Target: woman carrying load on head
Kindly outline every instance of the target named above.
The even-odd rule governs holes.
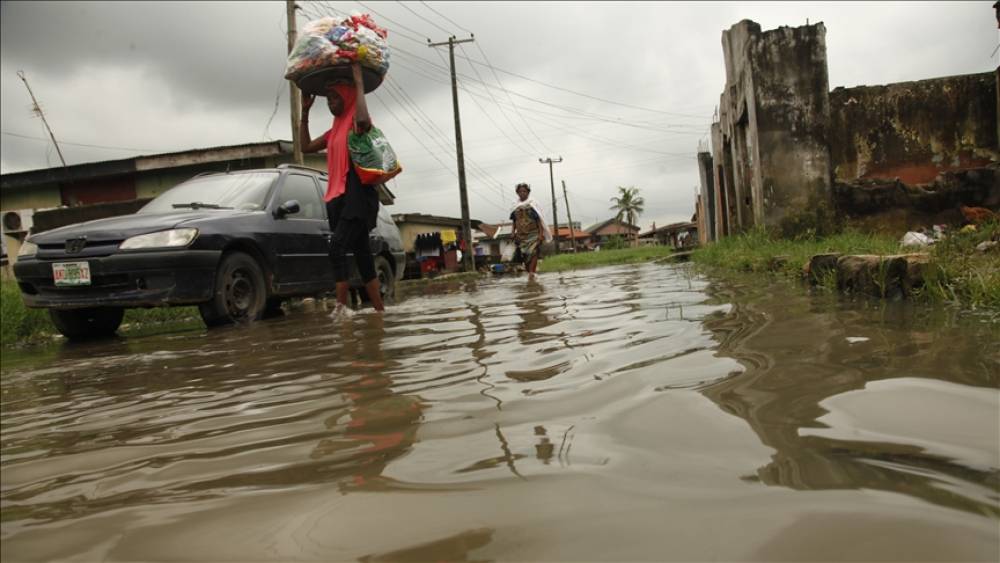
[[[365,99],[361,67],[356,61],[352,66],[353,84],[335,84],[327,92],[327,105],[334,118],[332,127],[321,136],[313,140],[309,133],[308,113],[316,97],[303,93],[300,135],[305,140],[312,139],[304,144],[303,153],[327,151],[328,183],[325,199],[331,232],[329,254],[335,275],[337,308],[333,316],[339,316],[345,311],[349,294],[347,252],[353,252],[367,294],[375,310],[383,311],[384,307],[367,234],[376,226],[379,204],[378,193],[375,186],[362,183],[352,163],[348,147],[348,134],[353,126],[356,133],[364,133],[372,127]]]
[[[513,239],[519,250],[526,269],[532,278],[536,270],[542,241],[547,241],[551,239],[551,235],[544,221],[538,202],[530,197],[530,186],[524,182],[517,184],[515,190],[519,200],[514,206],[510,216],[513,226]]]

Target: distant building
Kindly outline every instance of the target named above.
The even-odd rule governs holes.
[[[393,219],[400,231],[407,262],[405,278],[417,278],[424,274],[441,271],[456,271],[461,263],[458,253],[451,254],[449,249],[465,251],[470,246],[466,241],[462,241],[462,220],[458,218],[417,213],[393,214]],[[473,233],[473,256],[481,255],[482,251],[475,249],[475,242],[484,235],[477,233],[482,222],[478,220],[470,220]]]
[[[479,246],[483,249],[483,253],[496,261],[500,261],[504,257],[508,258],[513,256],[515,248],[512,236],[512,223],[490,224],[480,224],[479,230],[484,234],[483,238],[479,242]]]
[[[446,230],[456,231],[457,237],[461,239],[462,225],[462,219],[458,218],[417,213],[405,213],[401,214],[393,214],[392,217],[400,231],[404,250],[409,253],[414,251],[416,238],[421,234],[429,234]],[[477,220],[470,220],[473,231],[479,229],[481,221]]]
[[[660,227],[653,226],[650,230],[639,234],[639,239],[640,245],[648,245],[652,244],[669,246],[673,248],[686,248],[698,245],[698,226],[696,222],[679,222]]]
[[[626,239],[630,239],[641,230],[639,227],[620,220],[616,218],[612,218],[589,227],[585,230],[590,236],[590,240],[594,246],[598,246],[607,243],[612,236],[620,236]]]
[[[570,241],[575,241],[576,249],[583,249],[588,250],[592,248],[592,235],[588,232],[579,228],[559,227],[556,235],[559,245],[560,252],[572,251],[574,245]]]

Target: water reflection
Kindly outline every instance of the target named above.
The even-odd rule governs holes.
[[[993,324],[921,317],[921,309],[904,303],[877,304],[804,296],[792,290],[778,291],[744,286],[730,312],[705,321],[720,342],[719,353],[739,360],[748,368],[743,374],[707,386],[701,391],[727,412],[745,420],[765,445],[776,449],[771,461],[743,479],[802,490],[875,489],[917,496],[932,503],[995,517],[1000,516],[1000,405],[996,393],[1000,371],[1000,349]],[[858,440],[873,419],[855,411],[835,438],[815,432],[827,427],[828,402],[839,396],[872,388],[877,381],[912,377],[954,382],[983,390],[971,392],[988,406],[979,410],[973,426],[960,431],[977,437],[974,442],[992,443],[992,462],[976,466],[967,458],[950,458],[930,452],[920,437],[928,432],[915,428]],[[897,418],[914,416],[908,409],[936,409],[915,416],[935,418],[940,426],[949,426],[975,402],[961,401],[955,406],[941,400],[947,389],[940,384],[932,390],[935,399],[923,402],[904,401],[907,387],[901,380],[879,403],[880,417]],[[734,301],[724,290],[715,292],[718,299]]]
[[[324,419],[324,425],[332,437],[321,439],[310,455],[311,459],[323,462],[325,472],[339,473],[347,469],[349,479],[337,480],[343,491],[383,488],[382,474],[386,466],[394,459],[404,454],[414,443],[423,408],[420,396],[394,392],[390,373],[395,366],[382,350],[385,334],[384,317],[377,314],[367,314],[341,324],[335,330],[341,344],[337,361],[329,367],[329,376],[336,390],[346,401],[348,407]]]
[[[950,558],[997,558],[998,453],[1000,340],[996,325],[801,293],[798,287],[731,280],[713,286],[683,267],[640,265],[525,278],[498,278],[411,288],[385,316],[361,314],[334,324],[320,302],[253,326],[166,334],[44,349],[35,356],[2,360],[1,545],[4,560],[118,559],[123,560],[425,560],[682,559],[838,558],[835,544],[867,545],[853,521],[881,531],[885,546],[912,546],[907,530],[935,528],[950,542],[934,552]],[[858,559],[904,558],[910,551],[858,551]]]
[[[494,530],[487,528],[465,531],[447,538],[426,543],[412,547],[379,554],[362,556],[358,559],[364,563],[391,562],[457,561],[474,563],[489,561],[489,559],[469,559],[470,552],[489,544],[493,540]]]

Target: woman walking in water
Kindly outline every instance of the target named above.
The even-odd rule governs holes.
[[[332,127],[321,136],[313,140],[309,133],[308,114],[316,97],[303,93],[302,100],[303,113],[300,126],[301,139],[309,140],[302,149],[305,154],[327,150],[328,186],[324,197],[331,234],[329,252],[336,283],[335,289],[337,305],[333,317],[345,315],[349,292],[346,252],[352,251],[368,297],[376,311],[383,312],[384,306],[367,235],[376,225],[379,206],[378,192],[373,185],[362,184],[352,164],[348,147],[348,134],[353,126],[356,133],[365,133],[372,127],[365,100],[361,67],[356,61],[352,66],[353,84],[337,84],[330,87],[327,96],[328,107],[334,118]]]
[[[513,226],[512,236],[521,256],[530,279],[534,279],[542,240],[548,241],[552,238],[544,221],[538,202],[530,197],[530,186],[524,182],[517,184],[515,190],[519,200],[514,206],[510,216]]]

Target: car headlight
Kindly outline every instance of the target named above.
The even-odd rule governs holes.
[[[123,250],[179,247],[188,245],[194,240],[198,233],[197,228],[183,228],[150,233],[131,237],[125,240],[119,247]]]
[[[34,256],[37,252],[38,248],[36,244],[25,240],[21,245],[18,252],[18,257],[29,257]]]

